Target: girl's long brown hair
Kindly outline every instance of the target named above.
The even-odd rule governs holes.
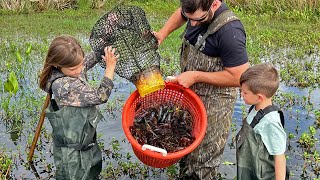
[[[41,72],[39,79],[39,85],[41,89],[45,90],[46,85],[49,78],[52,72],[53,68],[69,67],[73,67],[79,65],[83,60],[84,54],[82,49],[80,45],[77,41],[76,39],[71,36],[60,36],[55,38],[54,38],[48,50],[48,51],[44,64],[44,66]]]

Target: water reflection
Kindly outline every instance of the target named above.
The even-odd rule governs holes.
[[[40,179],[40,176],[36,168],[37,167],[35,167],[33,162],[29,162],[29,165],[33,173],[37,179]]]
[[[115,88],[109,102],[114,104],[116,99],[120,99],[118,104],[114,106],[111,112],[109,107],[105,105],[100,105],[100,108],[104,113],[105,120],[98,125],[97,132],[102,135],[100,138],[106,145],[110,142],[112,137],[114,137],[120,141],[126,138],[122,130],[121,123],[121,116],[122,104],[135,88],[133,84],[127,82],[119,77],[117,77],[115,81]],[[314,121],[314,117],[306,117],[309,115],[303,107],[299,106],[295,106],[291,109],[285,111],[286,123],[286,133],[293,133],[300,136],[302,132],[307,131],[309,126],[313,125]],[[229,162],[236,163],[234,144],[232,144],[232,137],[235,135],[231,132],[228,140],[228,144],[225,148],[222,163],[220,170],[222,174],[225,178],[234,178],[236,171],[236,165],[225,165],[224,162]],[[9,133],[1,133],[0,141],[9,149],[15,149],[19,146],[24,146],[28,137],[27,134],[30,133],[29,129],[24,128],[21,133],[17,131],[13,131]],[[293,140],[290,144],[291,150],[285,154],[291,158],[287,160],[288,165],[293,172],[297,175],[301,174],[301,164],[303,164],[303,160],[301,156],[301,149],[297,148],[298,144]],[[235,124],[235,133],[241,128],[243,108],[248,109],[248,108],[240,97],[238,97],[235,108],[233,117]],[[302,98],[308,95],[308,89],[303,89],[288,87],[281,85],[280,91],[283,92],[293,93]],[[313,97],[311,101],[317,107],[319,107],[319,89],[313,91],[311,95]],[[130,143],[122,143],[123,148],[123,152],[130,152],[133,154]],[[4,125],[0,123],[0,132],[5,132],[7,131]],[[45,122],[45,127],[49,133],[51,132],[51,128],[49,124]],[[52,156],[44,160],[51,164],[53,161]],[[39,177],[40,174],[34,173],[34,177]],[[42,149],[47,153],[51,150],[46,149]],[[21,140],[19,140],[19,133],[22,134]],[[26,160],[26,154],[20,154],[24,156]],[[18,166],[17,168],[23,168]],[[13,173],[18,173],[17,171]]]

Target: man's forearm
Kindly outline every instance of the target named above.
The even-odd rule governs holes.
[[[206,83],[211,84],[215,86],[222,87],[239,87],[240,85],[240,77],[245,70],[249,67],[249,64],[247,62],[246,64],[233,68],[229,68],[222,70],[224,71],[212,72],[205,72],[197,71],[195,74],[195,81],[198,82]]]
[[[207,72],[197,71],[195,77],[197,83],[204,83],[211,84],[218,87],[238,87],[240,86],[239,81],[240,80],[236,78],[231,75],[231,74],[224,70],[225,71],[211,72]]]
[[[181,16],[181,8],[178,8],[170,17],[165,24],[161,30],[159,30],[159,33],[163,34],[165,39],[170,33],[179,28],[184,24],[185,24],[186,20]]]

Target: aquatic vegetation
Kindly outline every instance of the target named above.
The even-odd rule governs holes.
[[[6,179],[10,177],[11,173],[12,161],[10,157],[6,154],[4,152],[0,151],[0,179]]]
[[[12,71],[11,71],[9,76],[7,80],[4,84],[4,90],[12,94],[16,94],[18,90],[18,83],[17,78],[14,72]]]
[[[320,173],[320,156],[318,151],[317,150],[313,150],[315,151],[309,152],[305,151],[303,154],[304,163],[302,168],[303,174],[301,174],[301,177],[308,178],[306,177],[310,178],[314,175],[309,176],[310,170],[314,173],[315,177],[319,177]],[[308,168],[309,166],[309,170]]]
[[[319,129],[320,125],[320,110],[316,110],[314,111],[315,117],[315,123]]]
[[[161,177],[167,179],[173,179],[177,177],[177,168],[175,165],[171,166],[166,169],[161,169],[151,168],[147,166],[143,165],[139,162],[134,161],[132,155],[129,153],[124,153],[119,141],[114,138],[113,137],[108,147],[103,150],[103,154],[106,161],[106,167],[102,171],[100,176],[104,179],[113,179],[124,178],[126,177],[132,179],[159,178]]]
[[[315,127],[311,126],[309,128],[309,132],[303,132],[298,142],[299,142],[299,143],[301,147],[306,149],[308,151],[315,146],[315,144],[318,140],[319,139],[315,138],[316,131]]]

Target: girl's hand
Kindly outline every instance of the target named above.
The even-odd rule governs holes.
[[[106,66],[105,75],[107,77],[112,80],[113,80],[115,67],[116,67],[116,63],[119,57],[119,53],[118,55],[115,55],[115,51],[116,49],[111,46],[107,46],[106,48],[105,46],[104,53],[105,51],[105,56],[102,56],[102,57],[105,61]]]
[[[111,47],[113,46],[107,46],[106,48],[105,46],[104,53],[105,51],[105,56],[102,56],[103,60],[104,59],[106,66],[106,67],[111,68],[113,68],[114,69],[116,65],[117,59],[119,58],[119,54],[117,55],[115,55],[115,53],[116,49],[114,48]]]

